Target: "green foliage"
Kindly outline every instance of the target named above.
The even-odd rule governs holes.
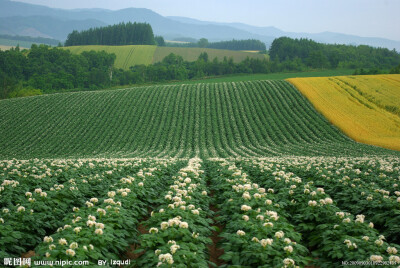
[[[14,91],[9,94],[9,98],[21,97],[25,97],[32,96],[41,95],[43,94],[41,90],[39,89],[25,88],[23,89]]]
[[[201,38],[197,43],[198,47],[203,48],[207,47],[209,43],[208,41],[209,40],[205,38]]]
[[[312,264],[322,267],[330,267],[335,263],[341,263],[342,261],[363,260],[367,261],[372,260],[372,255],[382,256],[385,260],[392,258],[389,247],[398,252],[399,236],[392,232],[387,236],[391,228],[398,229],[398,224],[391,220],[396,213],[398,204],[397,196],[383,196],[376,187],[383,187],[381,178],[386,177],[386,189],[396,190],[395,177],[397,165],[388,158],[386,160],[372,157],[364,159],[360,158],[320,158],[319,160],[307,158],[297,161],[290,159],[269,162],[263,161],[246,160],[239,163],[250,179],[261,187],[271,189],[275,193],[275,199],[279,202],[274,210],[279,211],[281,207],[285,211],[279,214],[289,213],[291,221],[304,238],[302,243],[311,249],[313,259]],[[385,170],[386,175],[377,176],[371,172],[380,172],[377,170]],[[381,228],[379,221],[387,222],[386,230]],[[379,209],[381,201],[387,203],[384,209]],[[368,201],[368,196],[373,194],[374,198]],[[397,243],[391,245],[384,240]],[[349,210],[349,206],[355,208]],[[393,169],[388,169],[390,165]],[[354,179],[349,178],[354,175]]]
[[[204,267],[222,265],[228,267],[330,267],[339,266],[344,262],[385,261],[379,266],[390,267],[400,263],[398,242],[400,193],[398,187],[399,157],[382,156],[352,157],[279,157],[268,158],[193,159],[94,159],[0,160],[2,183],[0,187],[0,258],[18,258],[29,250],[36,251],[31,261],[35,267],[38,261],[84,260],[94,267],[99,259],[107,260],[106,267],[114,267],[110,260],[126,259],[124,253],[135,248],[136,257],[130,260],[133,267]],[[224,250],[221,256],[216,255],[215,248]]]
[[[269,54],[272,59],[277,62],[285,62],[289,63],[297,60],[302,64],[308,67],[317,68],[375,68],[384,69],[391,68],[400,63],[400,55],[395,50],[391,51],[385,48],[375,48],[364,45],[355,46],[345,45],[333,45],[318,43],[312,40],[306,39],[293,39],[286,37],[282,37],[274,40],[269,50]]]
[[[232,58],[221,61],[216,58],[212,61],[209,60],[208,52],[202,52],[196,61],[194,62],[183,61],[182,57],[172,53],[165,57],[161,62],[146,66],[132,66],[129,71],[120,70],[115,73],[116,83],[122,84],[129,84],[178,80],[183,80],[208,76],[222,75],[240,73],[265,73],[269,72],[270,64],[264,57],[262,60],[255,58],[247,58],[243,61],[235,64]]]
[[[174,47],[187,47],[192,48],[196,47],[205,48],[221,49],[228,50],[237,50],[260,51],[266,51],[266,44],[258,40],[253,39],[243,40],[236,40],[234,39],[230,41],[210,42],[205,38],[201,38],[198,42],[193,42],[197,40],[189,40],[188,39],[189,43],[179,43],[171,42],[167,44],[167,46]],[[181,40],[186,40],[185,38]]]
[[[155,39],[154,37],[157,46],[164,46],[166,45],[165,42],[164,38],[161,36],[155,36]]]
[[[65,46],[90,45],[154,45],[155,41],[153,31],[150,24],[144,23],[133,23],[129,22],[127,23],[123,23],[97,28],[86,30],[80,32],[74,31],[68,35],[67,39],[65,42]]]
[[[126,249],[134,240],[132,236],[136,233],[136,225],[139,219],[147,213],[146,206],[150,205],[156,197],[156,191],[165,186],[161,178],[175,173],[183,165],[178,161],[163,161],[156,163],[150,160],[146,161],[115,162],[107,160],[101,161],[75,161],[67,163],[63,161],[32,160],[23,162],[15,161],[7,161],[6,166],[15,170],[3,169],[0,202],[1,207],[0,214],[0,244],[5,257],[19,256],[31,249],[35,249],[35,260],[47,258],[48,260],[69,259],[73,257],[80,260],[87,260],[96,263],[98,258],[111,258],[118,259],[119,253]],[[19,180],[19,176],[13,172],[19,168],[25,175],[23,180]],[[68,254],[67,248],[74,250],[74,257]],[[118,167],[109,171],[111,166]],[[59,242],[66,239],[66,244]],[[1,162],[2,168],[5,162]]]
[[[5,51],[0,51],[0,72],[1,82],[0,87],[1,91],[0,96],[2,98],[37,95],[43,93],[48,93],[57,92],[79,88],[84,88],[95,87],[102,88],[110,85],[110,71],[116,57],[114,54],[110,54],[103,52],[85,52],[80,55],[73,55],[70,51],[48,46],[34,44],[29,51],[20,51],[19,47]]]
[[[233,265],[249,267],[281,267],[286,261],[290,262],[288,258],[295,263],[302,266],[307,264],[310,260],[308,251],[301,241],[301,235],[287,219],[283,207],[278,206],[282,201],[275,197],[272,192],[265,193],[267,189],[255,187],[252,180],[232,163],[228,167],[228,162],[223,162],[218,165],[211,163],[209,168],[212,170],[219,169],[218,173],[212,176],[212,188],[215,193],[220,212],[219,211],[218,223],[226,225],[221,235],[223,239],[222,246],[224,253],[220,258]]]
[[[377,68],[374,68],[369,70],[365,70],[362,68],[358,69],[356,69],[353,73],[353,75],[371,75],[382,74],[385,73],[381,70]]]
[[[266,49],[266,44],[258,40],[253,39],[245,40],[236,40],[234,39],[230,41],[223,41],[219,42],[209,43],[207,47],[210,48],[222,49],[235,50],[240,50],[259,51],[265,51]]]
[[[400,74],[400,63],[399,65],[395,67],[390,70],[390,74]]]

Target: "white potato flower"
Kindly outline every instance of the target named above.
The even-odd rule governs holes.
[[[152,234],[158,233],[158,228],[153,227],[149,229],[149,233],[154,233]]]
[[[186,222],[180,222],[179,227],[182,228],[187,229],[188,227],[188,223]]]
[[[180,247],[180,246],[175,244],[171,246],[170,249],[171,254],[175,254],[176,252]]]
[[[75,251],[72,249],[67,249],[66,252],[66,254],[71,256],[75,256]]]
[[[374,262],[381,262],[383,261],[383,257],[379,255],[371,255],[370,258],[371,261]]]
[[[21,212],[25,211],[25,207],[21,206],[20,205],[17,209],[18,212]]]
[[[289,258],[285,258],[283,261],[283,262],[286,268],[287,266],[291,267],[289,266],[294,266],[295,264],[294,260],[293,260]]]
[[[237,235],[242,236],[246,235],[245,234],[245,232],[241,230],[238,230],[237,233]]]
[[[275,233],[275,237],[279,239],[283,237],[284,237],[284,232],[283,231],[279,231]]]
[[[293,251],[293,247],[289,245],[289,246],[284,247],[284,250],[289,253],[292,253]]]
[[[262,239],[258,242],[264,247],[266,247],[268,245],[272,245],[273,241],[273,239]]]
[[[242,211],[248,211],[252,209],[251,207],[246,205],[242,205],[241,208]]]
[[[395,247],[388,247],[386,251],[390,254],[393,255],[397,254],[398,251],[397,250]]]
[[[52,237],[50,236],[45,236],[43,240],[44,242],[48,243],[52,243],[54,241]]]

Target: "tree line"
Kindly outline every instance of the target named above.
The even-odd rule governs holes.
[[[65,46],[90,45],[156,45],[152,28],[150,24],[144,23],[133,23],[129,22],[127,23],[121,23],[114,25],[107,26],[103,27],[93,28],[79,32],[75,30],[69,34],[65,42]]]
[[[185,61],[180,55],[171,54],[164,58],[161,62],[146,66],[144,65],[133,66],[128,70],[117,69],[113,66],[116,56],[105,52],[84,52],[78,55],[73,54],[68,50],[42,45],[32,45],[31,50],[20,50],[19,47],[5,51],[0,51],[0,98],[4,98],[34,95],[45,93],[62,92],[77,90],[93,90],[115,86],[181,80],[235,74],[274,73],[288,71],[303,71],[319,69],[352,68],[357,69],[354,74],[367,74],[382,73],[382,69],[390,70],[390,73],[400,73],[400,57],[397,52],[386,49],[363,46],[325,45],[306,39],[295,40],[284,38],[278,38],[272,45],[270,49],[270,60],[247,58],[241,62],[235,63],[232,58],[224,57],[222,61],[217,58],[210,59],[206,52],[201,53],[196,61],[192,62]],[[336,56],[332,51],[336,51]],[[370,71],[365,70],[370,67]]]
[[[167,56],[160,62],[148,66],[142,65],[133,66],[128,70],[114,70],[113,80],[113,84],[117,85],[136,84],[159,82],[164,82],[174,80],[186,80],[190,79],[233,74],[241,74],[245,73],[249,74],[254,73],[266,73],[271,72],[271,64],[266,58],[262,60],[247,57],[246,59],[239,63],[235,63],[232,58],[224,57],[221,61],[216,58],[210,60],[207,53],[203,52],[199,56],[197,60],[193,62],[186,61],[180,56],[172,53]]]
[[[21,50],[17,47],[6,51],[0,51],[0,98],[6,98],[23,96],[38,95],[45,93],[51,93],[69,91],[73,89],[93,89],[102,88],[110,86],[110,76],[114,62],[116,58],[115,54],[109,54],[103,51],[101,52],[90,51],[77,55],[72,54],[69,50],[65,50],[59,48],[33,44],[30,50]]]
[[[264,43],[259,40],[254,39],[242,40],[235,40],[235,39],[228,41],[213,42],[209,42],[207,38],[202,38],[196,42],[184,43],[166,43],[167,46],[172,47],[191,47],[210,48],[219,49],[234,50],[238,50],[261,51],[266,51],[266,47],[265,43]]]
[[[251,39],[247,39],[249,40],[233,40],[229,41],[213,42],[208,44],[207,47],[210,48],[221,49],[236,50],[240,50],[261,51],[265,51],[266,47],[265,43],[264,43],[259,40]]]
[[[269,50],[271,60],[281,63],[285,63],[290,69],[303,69],[308,67],[315,68],[333,69],[340,68],[353,69],[357,68],[384,69],[390,69],[400,63],[400,54],[394,50],[390,50],[386,48],[376,48],[365,45],[354,46],[350,45],[326,44],[318,43],[312,40],[306,39],[294,39],[286,37],[282,37],[274,40]]]

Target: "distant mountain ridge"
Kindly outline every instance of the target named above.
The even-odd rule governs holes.
[[[113,11],[104,9],[76,9],[72,10],[56,9],[42,6],[7,0],[0,0],[0,34],[25,35],[39,37],[55,38],[64,41],[69,33],[75,30],[81,30],[129,21],[144,22],[150,23],[156,35],[161,35],[170,40],[181,37],[189,37],[199,39],[204,37],[212,41],[217,41],[237,39],[257,39],[266,43],[268,47],[276,37],[286,36],[296,38],[309,38],[319,42],[327,43],[350,44],[356,45],[363,44],[378,47],[384,47],[400,51],[400,41],[396,41],[382,38],[361,37],[337,33],[326,32],[314,34],[310,33],[299,33],[285,32],[275,27],[258,27],[240,23],[222,23],[202,21],[183,17],[164,17],[151,10],[142,8],[130,8]]]
[[[166,17],[181,22],[202,25],[210,25],[212,24],[228,26],[243,30],[258,35],[271,37],[275,38],[285,36],[293,38],[308,38],[318,42],[327,43],[347,44],[356,45],[364,44],[376,47],[385,47],[390,49],[394,48],[399,51],[400,49],[400,41],[392,40],[383,38],[375,37],[362,37],[353,35],[331,32],[327,31],[319,33],[306,33],[286,32],[272,26],[267,27],[263,27],[253,26],[241,23],[223,23],[203,21],[187,18],[185,17],[171,16]]]

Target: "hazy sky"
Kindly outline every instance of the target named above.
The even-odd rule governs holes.
[[[69,9],[80,8],[102,8],[115,10],[130,7],[139,7],[148,8],[164,16],[183,16],[203,20],[222,22],[240,22],[257,26],[274,26],[285,31],[314,33],[326,31],[337,32],[369,37],[382,37],[400,41],[400,0],[246,0],[137,0],[18,0],[22,2],[45,5],[52,7]]]

